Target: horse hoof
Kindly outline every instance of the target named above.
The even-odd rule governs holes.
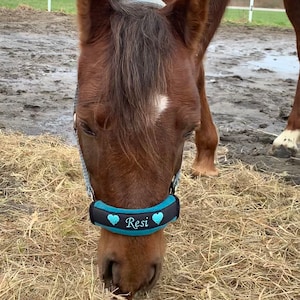
[[[300,129],[294,130],[285,129],[274,141],[271,149],[269,152],[270,155],[275,156],[281,158],[289,158],[292,156],[296,156],[298,151],[298,147],[297,145],[300,141]]]
[[[209,169],[201,169],[201,170],[193,168],[191,174],[192,178],[203,177],[217,177],[219,174],[219,170],[217,168]]]
[[[280,158],[289,158],[297,155],[297,149],[293,148],[289,148],[282,145],[278,146],[275,146],[273,145],[269,152],[270,155]]]

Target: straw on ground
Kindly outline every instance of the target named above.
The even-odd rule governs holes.
[[[274,175],[257,173],[249,166],[238,164],[221,168],[221,176],[217,178],[207,178],[191,179],[188,171],[191,164],[192,153],[186,153],[180,188],[178,194],[181,200],[181,216],[179,221],[169,226],[166,231],[168,243],[165,261],[161,278],[153,291],[145,295],[139,295],[137,299],[169,300],[194,299],[248,299],[299,299],[300,290],[300,188],[288,185]],[[110,294],[103,289],[97,276],[96,253],[99,230],[88,221],[89,200],[85,194],[85,188],[81,173],[77,148],[66,145],[56,138],[48,136],[30,137],[17,134],[0,133],[1,146],[0,152],[0,299],[49,299],[110,299]]]

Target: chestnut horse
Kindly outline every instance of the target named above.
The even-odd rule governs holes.
[[[177,219],[179,212],[179,202],[174,194],[181,164],[184,141],[195,129],[197,152],[192,168],[194,175],[217,175],[218,171],[214,164],[215,151],[218,143],[218,135],[210,113],[205,91],[203,56],[223,16],[228,0],[166,0],[164,4],[161,0],[77,0],[81,52],[78,65],[78,85],[75,109],[75,127],[78,138],[85,179],[89,193],[93,199],[90,209],[90,216],[93,223],[102,227],[98,250],[98,262],[100,274],[107,286],[131,299],[137,291],[152,288],[160,275],[165,248],[165,243],[162,229],[170,222]],[[274,142],[274,148],[280,145],[296,149],[300,134],[300,87],[298,83],[294,105],[285,130]],[[300,21],[300,1],[285,0],[288,15],[295,28],[299,55]]]
[[[289,149],[292,154],[296,154],[298,150],[297,143],[300,143],[300,73],[299,71],[298,81],[293,107],[288,119],[287,125],[284,131],[274,140],[273,145],[273,152],[278,148],[283,147]],[[284,0],[284,3],[287,15],[294,28],[296,36],[298,59],[300,63],[300,1],[288,0]]]
[[[162,229],[170,222],[177,219],[179,212],[179,202],[174,193],[181,165],[184,141],[200,124],[200,99],[197,83],[199,68],[195,59],[206,22],[208,9],[208,0],[178,0],[167,5],[160,0],[77,0],[78,19],[80,35],[80,55],[78,65],[78,84],[74,118],[74,123],[79,143],[84,173],[88,189],[93,201],[90,208],[90,216],[93,223],[102,227],[98,250],[98,262],[100,274],[107,286],[131,299],[137,291],[151,288],[159,277],[165,250],[165,242]]]
[[[198,79],[198,86],[200,94],[201,106],[201,125],[196,133],[196,138],[197,154],[193,166],[193,171],[194,175],[217,175],[218,171],[214,165],[216,147],[218,143],[217,132],[212,120],[206,97],[205,89],[204,74],[202,60],[207,48],[219,25],[226,7],[230,1],[228,0],[210,0],[208,21],[200,43],[200,48],[198,58],[198,62],[200,69],[200,75]],[[292,110],[289,116],[286,128],[274,141],[270,153],[276,156],[280,156],[282,152],[286,155],[286,153],[293,155],[297,154],[298,148],[297,143],[300,143],[300,72]],[[297,55],[300,62],[300,1],[290,0],[284,0],[284,3],[287,15],[293,26],[295,31],[297,44]]]

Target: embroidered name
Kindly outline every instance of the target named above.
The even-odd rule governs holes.
[[[148,221],[148,217],[147,217],[143,220],[137,220],[133,217],[129,217],[125,219],[126,227],[126,228],[130,228],[136,230],[140,228],[145,228],[149,227]]]

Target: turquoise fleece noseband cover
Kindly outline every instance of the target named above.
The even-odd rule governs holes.
[[[143,209],[126,209],[113,207],[106,204],[102,200],[97,200],[91,203],[90,208],[90,218],[92,223],[114,233],[130,236],[142,236],[149,235],[166,227],[169,222],[176,221],[179,216],[180,207],[178,198],[174,195],[169,195],[164,201],[155,206]]]

